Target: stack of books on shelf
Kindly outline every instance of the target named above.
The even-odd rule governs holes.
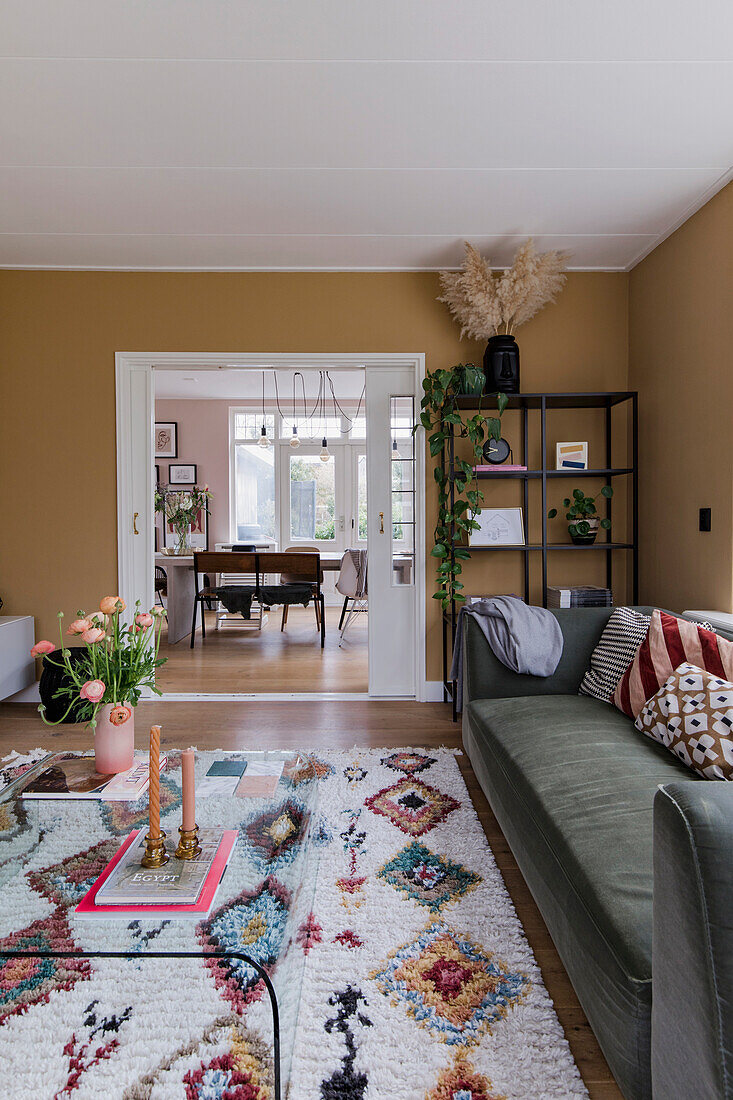
[[[610,589],[591,585],[568,587],[548,586],[547,595],[547,608],[607,607],[613,607],[613,597]]]

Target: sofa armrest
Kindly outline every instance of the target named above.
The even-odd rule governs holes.
[[[553,694],[577,694],[591,657],[612,612],[613,608],[582,608],[576,609],[551,610],[559,622],[564,642],[563,653],[554,675],[544,678],[514,673],[496,658],[479,627],[471,616],[466,616],[463,635],[464,707],[473,699],[518,697]],[[638,608],[650,614],[652,609]]]
[[[654,799],[654,891],[652,1033],[652,1079],[654,1100],[689,1100],[694,1096],[714,1100],[733,1097],[733,837],[733,784],[703,780],[660,787]]]

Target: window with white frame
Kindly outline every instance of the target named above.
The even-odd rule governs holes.
[[[265,447],[259,445],[263,420],[262,413],[232,409],[230,415],[232,490],[232,539],[240,543],[259,538],[277,539],[276,500],[275,449],[271,444]],[[275,434],[275,415],[266,413],[264,420],[267,437],[272,442]]]

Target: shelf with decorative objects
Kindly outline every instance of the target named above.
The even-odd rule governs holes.
[[[542,586],[542,606],[547,607],[549,555],[555,551],[578,550],[600,551],[606,555],[606,587],[612,589],[614,556],[617,551],[631,553],[631,602],[638,603],[638,394],[634,391],[607,392],[544,393],[508,394],[507,410],[521,410],[521,436],[522,468],[502,470],[501,466],[474,472],[484,493],[488,481],[516,480],[523,484],[523,501],[522,518],[524,542],[510,545],[470,545],[465,549],[470,553],[514,552],[522,554],[524,567],[523,600],[530,602],[530,559],[541,554]],[[549,480],[603,479],[605,489],[617,476],[629,479],[630,540],[556,543],[548,541],[547,520],[547,484]],[[590,469],[549,469],[547,465],[547,413],[559,409],[598,409],[604,411],[605,466]],[[458,609],[454,600],[442,616],[442,640],[444,701],[452,701],[455,720],[455,682],[449,679],[449,671],[455,639]],[[630,422],[627,427],[627,465],[613,466],[613,408],[624,405],[630,410]],[[532,480],[541,482],[542,536],[539,542],[529,542],[529,484]],[[529,410],[540,412],[540,443],[542,466],[529,469]],[[455,432],[451,426],[449,438],[441,453],[441,469],[452,482],[455,459]],[[459,410],[469,412],[485,408],[485,400],[475,396],[457,397],[456,405]],[[605,499],[605,519],[611,520],[611,493]]]

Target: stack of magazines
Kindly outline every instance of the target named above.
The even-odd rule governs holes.
[[[548,586],[547,595],[547,608],[609,607],[613,607],[613,597],[610,589],[591,585],[583,586],[566,587]]]

